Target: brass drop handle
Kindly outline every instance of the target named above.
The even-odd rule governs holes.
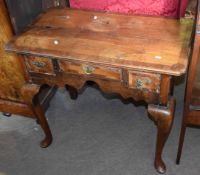
[[[33,61],[32,64],[37,67],[40,68],[42,68],[46,66],[46,63],[43,62]]]
[[[86,65],[82,67],[85,73],[89,75],[90,74],[92,74],[95,70],[95,68],[91,66]]]
[[[143,87],[143,81],[140,79],[136,79],[135,85],[137,89],[142,89]]]
[[[144,86],[145,85],[150,86],[152,82],[152,80],[148,78],[142,80],[140,79],[136,79],[136,80],[135,84],[136,88],[141,90]]]

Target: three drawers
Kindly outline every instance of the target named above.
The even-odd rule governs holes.
[[[58,66],[57,70],[67,76],[70,76],[70,74],[81,76],[87,78],[91,78],[89,77],[100,79],[105,79],[113,81],[124,82],[126,81],[127,86],[131,89],[135,89],[139,91],[143,91],[143,90],[151,92],[158,93],[160,92],[160,87],[161,75],[159,74],[148,73],[137,71],[126,71],[129,72],[125,75],[122,75],[122,70],[119,68],[113,68],[88,64],[78,63],[74,63],[67,61],[57,60],[56,62],[57,68]],[[25,58],[25,60],[28,71],[32,73],[37,73],[51,75],[56,75],[53,64],[52,59],[48,58],[32,56],[29,56]]]

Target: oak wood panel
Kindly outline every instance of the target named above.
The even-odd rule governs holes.
[[[15,38],[7,47],[7,50],[13,50],[19,53],[27,53],[38,54],[44,56],[48,56],[69,60],[79,60],[96,63],[112,64],[117,67],[123,66],[130,69],[137,69],[172,75],[182,75],[186,70],[188,59],[188,47],[191,30],[192,25],[188,25],[188,22],[158,17],[130,16],[132,15],[113,14],[89,11],[85,11],[70,9],[51,9],[37,20],[33,28],[29,30],[19,37]]]
[[[39,26],[48,26],[64,28],[80,28],[89,29],[95,31],[103,31],[101,32],[108,31],[125,32],[133,29],[137,30],[135,32],[131,32],[132,35],[137,35],[146,36],[149,38],[155,38],[160,39],[161,37],[157,31],[163,32],[163,37],[168,40],[177,40],[181,39],[180,32],[181,28],[186,26],[180,25],[179,20],[162,17],[155,17],[140,15],[126,15],[114,13],[104,12],[100,12],[88,10],[64,9],[59,9],[53,8],[55,9],[51,9],[45,13],[38,19],[34,25]],[[147,35],[149,31],[153,36]],[[142,29],[141,33],[138,29]],[[145,30],[147,31],[142,34]]]
[[[60,61],[59,64],[60,70],[67,73],[70,73],[82,75],[93,76],[103,78],[109,79],[116,80],[120,81],[122,79],[121,76],[121,70],[119,69],[108,67],[101,67],[88,64],[80,64],[63,61]],[[91,69],[93,69],[89,72],[87,72],[86,68]]]
[[[22,69],[20,65],[20,61],[18,56],[14,54],[8,53],[4,50],[4,46],[13,36],[13,32],[11,29],[10,21],[8,16],[7,11],[4,0],[0,0],[0,99],[11,100],[21,102],[23,102],[22,98],[20,94],[20,89],[23,85],[25,82]]]

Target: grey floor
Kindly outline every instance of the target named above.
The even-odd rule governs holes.
[[[94,88],[88,87],[79,97],[76,101],[71,100],[67,92],[61,89],[52,100],[50,107],[46,114],[53,134],[54,140],[52,145],[46,149],[40,148],[38,144],[43,135],[40,128],[33,120],[18,116],[14,116],[8,119],[0,114],[0,175],[64,175],[62,174],[74,175],[153,175],[157,174],[153,167],[153,163],[156,137],[156,128],[153,122],[147,116],[146,110],[144,106],[135,106],[133,103],[125,104],[118,98],[109,99],[102,96],[101,92]],[[163,157],[167,165],[167,171],[166,175],[200,175],[200,129],[188,128],[186,136],[181,164],[178,167],[175,163],[182,113],[184,84],[176,86],[175,95],[177,99],[177,105],[175,121],[170,135],[165,148]]]

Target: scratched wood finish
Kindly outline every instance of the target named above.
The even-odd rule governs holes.
[[[19,37],[15,38],[7,47],[8,50],[14,50],[21,53],[28,53],[44,55],[55,57],[59,57],[59,59],[69,59],[103,63],[108,64],[112,64],[118,67],[122,65],[127,68],[138,69],[173,75],[182,75],[186,70],[188,59],[188,46],[191,33],[191,26],[177,20],[155,17],[134,16],[115,14],[104,13],[89,11],[85,11],[69,9],[51,9],[39,18],[32,29],[29,30]]]
[[[8,53],[4,50],[4,46],[13,36],[13,32],[11,29],[10,21],[7,13],[7,9],[6,9],[4,0],[0,0],[0,86],[1,84],[0,91],[0,99],[17,101],[19,102],[23,102],[22,98],[20,94],[20,89],[23,85],[25,82],[23,75],[22,68],[21,70],[20,63],[19,56],[18,56],[14,54]]]

